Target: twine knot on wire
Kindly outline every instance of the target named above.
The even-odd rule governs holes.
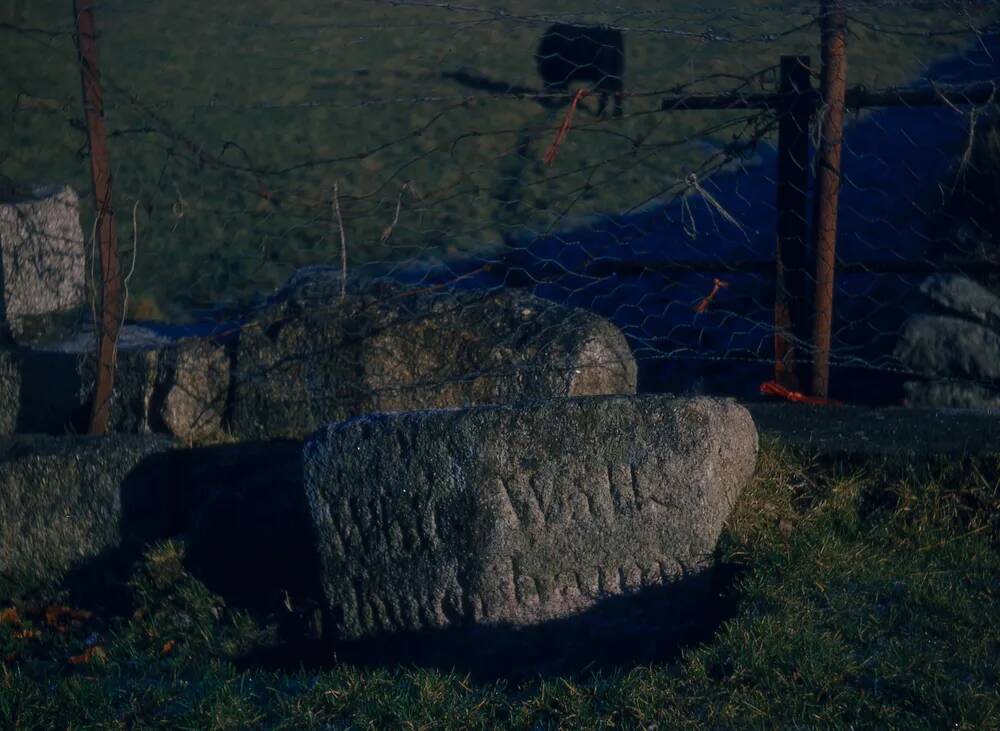
[[[710,305],[718,294],[721,289],[729,287],[729,283],[719,278],[713,278],[713,288],[708,295],[701,299],[694,308],[696,313],[701,314],[707,311]]]
[[[692,172],[688,174],[685,180],[687,187],[697,192],[708,205],[722,216],[724,220],[730,223],[738,229],[748,238],[749,238],[743,225],[731,214],[724,208],[714,196],[700,184],[697,174]]]

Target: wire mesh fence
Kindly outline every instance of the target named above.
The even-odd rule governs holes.
[[[387,0],[151,4],[110,0],[94,4],[125,296],[122,362],[186,335],[213,339],[230,371],[219,410],[233,420],[235,394],[253,383],[257,424],[280,401],[293,414],[314,407],[317,420],[377,409],[505,400],[512,393],[543,395],[629,390],[702,392],[754,398],[768,380],[808,394],[816,354],[816,184],[827,103],[820,93],[823,2],[630,3],[627,9],[557,1],[476,4]],[[999,15],[995,2],[847,1],[847,112],[840,169],[828,393],[838,400],[875,404],[997,405],[1000,351],[996,232],[1000,149],[995,112]],[[9,188],[46,181],[93,193],[73,14],[60,2],[5,3],[0,20],[3,81],[0,85],[0,180]],[[81,206],[91,291],[100,281],[93,204]],[[201,361],[171,356],[142,378],[178,382],[177,366]],[[84,351],[80,338],[43,347]],[[797,377],[781,376],[792,349]]]

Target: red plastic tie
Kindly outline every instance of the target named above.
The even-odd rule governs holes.
[[[797,391],[793,391],[773,381],[762,383],[759,390],[762,395],[777,396],[791,402],[830,406],[842,406],[843,402],[825,398],[807,396]]]

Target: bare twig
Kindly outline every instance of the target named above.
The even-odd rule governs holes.
[[[129,271],[123,278],[123,293],[121,317],[114,344],[114,350],[115,356],[117,359],[117,352],[121,331],[124,325],[128,301],[129,293],[128,285],[136,267],[137,257],[137,211],[140,200],[137,198],[133,207],[132,219],[133,225],[133,236],[132,259]]]
[[[743,225],[719,203],[719,201],[701,185],[696,174],[692,173],[687,176],[686,181],[687,186],[694,189],[702,198],[710,208],[715,210],[728,222],[734,226],[749,239],[749,237]]]
[[[340,302],[343,303],[346,297],[347,260],[346,245],[346,236],[341,212],[339,202],[339,186],[335,181],[333,189],[333,205],[338,224],[341,242],[341,273],[340,296]]]
[[[399,220],[401,209],[403,195],[409,186],[409,182],[403,184],[400,190],[397,198],[397,202],[393,219],[389,226],[384,229],[380,238],[380,243],[385,244],[391,236]]]

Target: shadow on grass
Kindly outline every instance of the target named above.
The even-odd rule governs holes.
[[[394,633],[366,640],[343,642],[328,637],[318,642],[300,637],[280,646],[264,649],[241,658],[237,664],[244,669],[264,667],[270,669],[325,668],[344,663],[368,669],[407,666],[468,674],[481,683],[499,680],[520,681],[556,676],[578,677],[597,670],[611,671],[676,659],[683,650],[709,640],[725,620],[735,615],[736,597],[733,588],[736,569],[727,565],[677,580],[668,586],[644,589],[630,594],[605,598],[588,610],[575,616],[526,627],[503,625],[458,627],[450,629]]]
[[[286,598],[318,595],[318,564],[301,487],[301,443],[290,439],[170,451],[146,457],[130,472],[120,486],[119,542],[98,555],[77,562],[60,583],[73,602],[116,614],[128,612],[130,600],[127,579],[148,544],[169,538],[182,539],[186,551],[185,569],[232,608],[262,616],[280,606]]]
[[[174,476],[180,500],[178,534],[185,536],[188,572],[225,600],[228,606],[257,613],[274,610],[288,597],[316,597],[319,592],[319,566],[302,485],[301,442],[292,439],[188,449],[175,455]]]
[[[232,607],[246,610],[264,622],[278,620],[280,640],[276,645],[259,648],[236,661],[242,668],[296,669],[300,667],[322,668],[344,663],[362,667],[415,666],[467,673],[479,679],[525,679],[551,675],[575,675],[595,669],[621,668],[673,659],[684,648],[707,640],[735,610],[732,569],[723,567],[682,578],[669,585],[606,598],[581,615],[528,627],[496,626],[466,626],[446,630],[399,633],[363,641],[341,642],[328,631],[333,623],[320,612],[319,567],[301,486],[301,444],[292,440],[204,448],[183,453],[174,468],[174,478],[181,487],[180,521],[187,542],[187,570]]]

